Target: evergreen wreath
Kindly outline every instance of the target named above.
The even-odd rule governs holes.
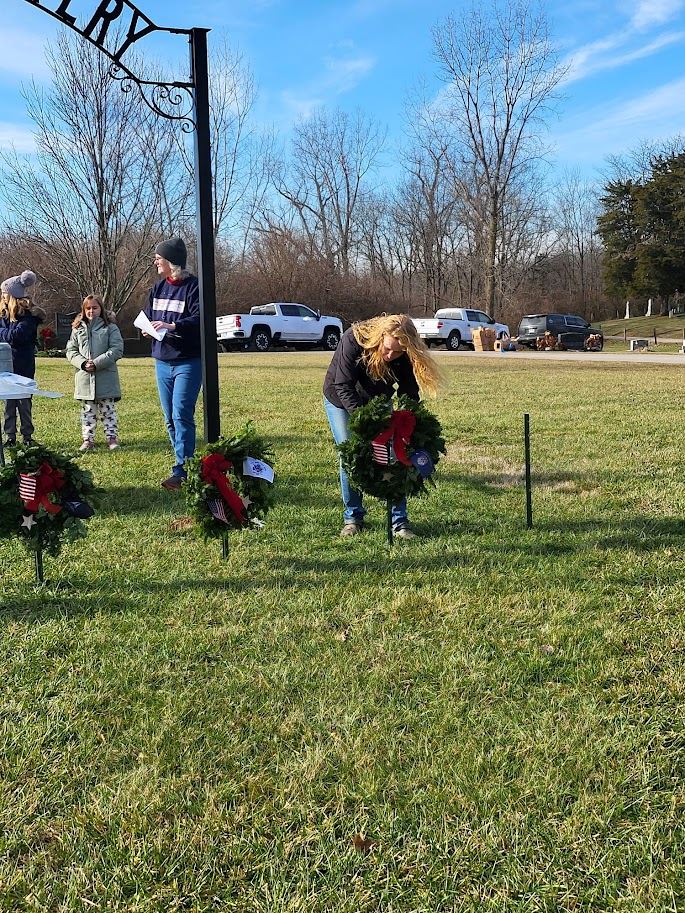
[[[256,433],[250,421],[242,431],[229,438],[221,438],[217,441],[209,444],[187,463],[187,479],[184,485],[188,510],[205,540],[223,537],[229,529],[240,529],[251,525],[259,527],[274,502],[273,484],[263,479],[244,473],[244,462],[248,457],[273,466],[273,452],[269,443]]]
[[[92,500],[96,492],[91,473],[82,469],[66,454],[55,452],[35,443],[28,445],[20,445],[13,449],[13,462],[0,468],[0,537],[19,536],[31,553],[42,551],[54,557],[59,555],[63,541],[73,541],[88,535],[84,520],[93,515],[94,511],[88,502]],[[28,477],[29,486],[36,482],[35,498],[29,498],[20,496],[21,476]]]
[[[338,446],[343,466],[354,487],[367,494],[396,503],[405,497],[421,494],[429,487],[434,487],[435,483],[430,476],[425,478],[413,465],[407,466],[399,461],[386,465],[377,464],[372,458],[372,443],[377,436],[388,429],[393,412],[392,403],[384,397],[375,397],[351,414],[349,424],[349,439]],[[421,402],[403,395],[398,398],[397,411],[411,412],[416,422],[407,449],[409,455],[421,451],[427,452],[435,466],[446,450],[440,422]]]

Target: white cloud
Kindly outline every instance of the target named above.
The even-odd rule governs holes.
[[[296,120],[309,118],[317,108],[321,107],[324,103],[323,99],[319,97],[309,97],[299,96],[293,92],[286,90],[281,93],[281,100],[286,110],[289,114],[286,120],[296,119]]]
[[[369,56],[360,56],[349,58],[325,58],[325,73],[321,80],[325,89],[337,95],[345,93],[355,88],[359,83],[375,66],[375,59]]]
[[[685,39],[685,31],[664,33],[645,45],[605,56],[601,56],[604,52],[617,50],[623,42],[626,33],[620,33],[612,37],[586,45],[575,52],[567,59],[566,64],[569,68],[563,84],[568,84],[600,71],[618,68],[634,61],[651,55],[670,45],[678,43]]]
[[[685,78],[667,83],[636,98],[632,98],[619,104],[613,103],[600,106],[585,112],[577,118],[571,128],[556,137],[559,156],[564,160],[576,163],[591,162],[597,164],[608,155],[623,152],[635,147],[639,139],[658,141],[680,133],[685,133]]]
[[[632,16],[631,23],[632,27],[639,30],[643,30],[655,26],[659,26],[676,18],[684,7],[684,0],[638,0]]]
[[[33,153],[35,150],[35,144],[33,132],[24,125],[0,121],[0,149],[9,149],[13,148],[19,153]]]
[[[619,130],[629,131],[637,129],[644,134],[652,127],[669,121],[671,134],[682,130],[682,121],[685,116],[685,78],[666,84],[625,103],[611,113],[605,113],[600,128],[608,132]]]
[[[308,118],[316,108],[323,106],[332,99],[351,91],[370,73],[376,62],[374,57],[359,55],[350,56],[327,57],[323,59],[323,69],[320,74],[309,81],[303,87],[283,90],[280,95],[283,105],[296,118]]]
[[[564,62],[569,71],[563,83],[568,84],[600,71],[622,67],[636,60],[652,55],[667,46],[682,41],[685,36],[684,31],[667,31],[653,38],[645,44],[637,44],[645,40],[643,35],[677,18],[685,7],[685,0],[634,0],[626,12],[629,17],[624,26],[600,39],[579,47],[568,55]]]

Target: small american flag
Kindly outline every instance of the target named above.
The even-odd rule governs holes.
[[[24,502],[28,502],[34,500],[36,496],[37,484],[37,473],[32,474],[20,473],[19,476],[19,496]]]
[[[208,500],[207,503],[208,507],[212,515],[217,519],[227,524],[228,524],[228,520],[225,509],[225,505],[222,498]]]
[[[374,462],[380,465],[388,465],[390,461],[389,448],[389,444],[385,443],[381,444],[373,442],[372,445],[372,458]]]

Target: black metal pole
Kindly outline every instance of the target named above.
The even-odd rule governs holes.
[[[529,414],[524,414],[524,439],[525,461],[526,506],[526,524],[528,529],[531,529],[533,525],[532,512],[532,494],[531,471],[530,446],[530,421]]]
[[[218,367],[216,320],[215,251],[214,245],[213,200],[210,136],[208,62],[207,45],[207,29],[192,28],[190,37],[192,78],[194,87],[195,140],[195,174],[197,221],[197,262],[199,286],[201,329],[202,370],[205,438],[208,443],[218,440],[220,432]]]
[[[228,533],[224,533],[222,537],[222,557],[224,560],[228,558],[229,552],[229,548]]]
[[[39,544],[35,553],[35,565],[36,577],[37,583],[42,584],[44,583],[44,579],[43,558],[42,549]]]

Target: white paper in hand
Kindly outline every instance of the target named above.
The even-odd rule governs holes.
[[[167,329],[156,330],[152,325],[146,314],[142,310],[135,319],[133,325],[144,333],[160,342],[167,333]]]

